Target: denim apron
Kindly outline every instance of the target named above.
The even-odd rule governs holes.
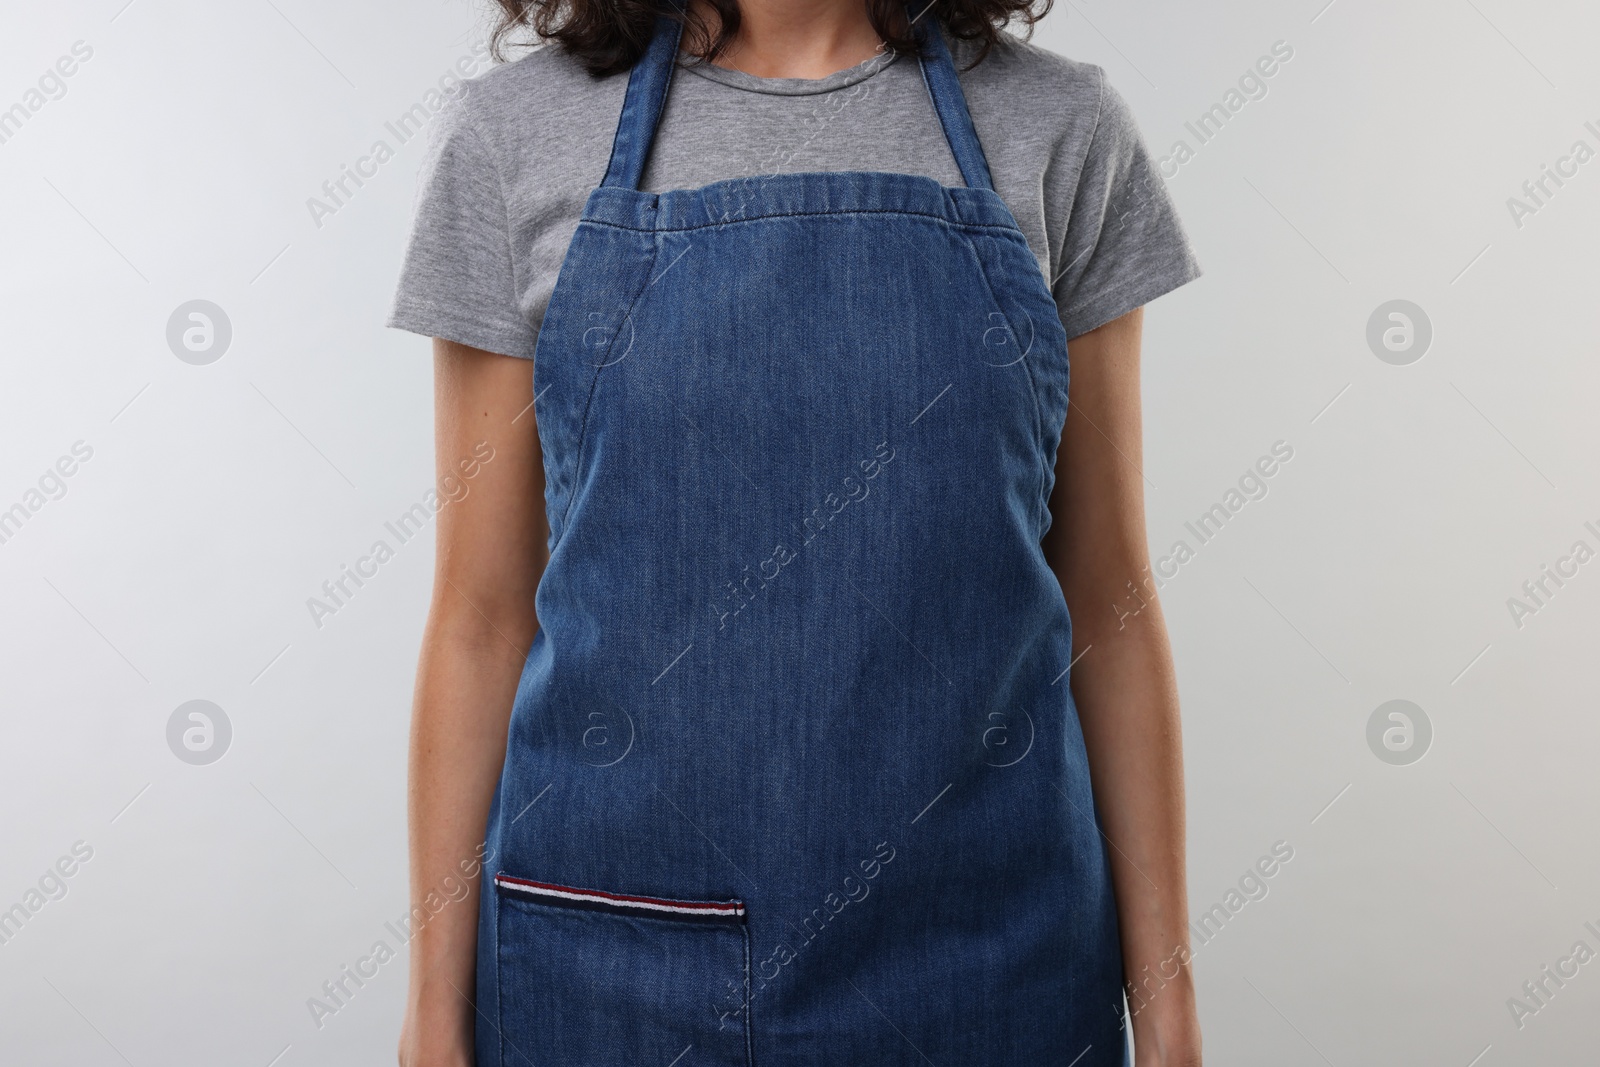
[[[1040,547],[1067,397],[1067,341],[1041,268],[991,180],[944,39],[921,19],[921,72],[966,187],[890,172],[765,175],[654,195],[637,189],[674,68],[681,24],[665,17],[630,77],[605,180],[589,197],[540,328],[534,386],[552,551],[535,599],[540,627],[521,676],[486,841],[476,995],[478,1067],[777,1067],[875,1065],[1120,1067],[1124,1060],[1122,973],[1113,898],[1069,676],[1071,634],[1066,602]]]

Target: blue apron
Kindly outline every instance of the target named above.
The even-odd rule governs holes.
[[[991,180],[943,37],[919,20],[924,81],[967,187],[949,189],[926,177],[880,172],[776,174],[657,194],[637,189],[677,57],[680,23],[665,17],[630,77],[606,177],[589,198],[540,328],[534,382],[552,552],[535,600],[540,626],[520,681],[486,842],[476,993],[478,1067],[798,1067],[802,1065],[1108,1067],[1124,1063],[1122,971],[1113,898],[1068,671],[1072,646],[1067,604],[1040,547],[1067,397],[1067,341],[1041,268]]]

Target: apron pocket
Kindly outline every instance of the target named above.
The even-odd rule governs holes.
[[[699,1067],[750,1067],[748,937],[742,901],[686,901],[597,891],[496,875],[501,1062],[507,1067],[612,1067],[623,1064],[672,1064],[680,1058]]]

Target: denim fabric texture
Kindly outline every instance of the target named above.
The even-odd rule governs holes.
[[[479,1067],[747,1066],[1121,1067],[1127,1055],[1116,913],[1070,681],[1071,627],[1064,598],[1040,546],[1068,394],[1066,335],[1040,265],[991,181],[943,40],[923,27],[923,73],[967,187],[897,173],[791,173],[655,194],[636,189],[678,52],[678,23],[665,19],[631,77],[605,182],[591,194],[543,321],[535,357],[535,406],[546,472],[551,556],[536,598],[541,628],[523,669],[487,836],[495,881],[485,880],[480,921],[477,1053]]]

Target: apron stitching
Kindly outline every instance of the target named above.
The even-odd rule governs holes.
[[[778,212],[735,219],[716,220],[677,227],[644,228],[631,226],[604,219],[586,217],[583,221],[589,224],[640,233],[672,233],[727,226],[779,218],[826,216],[848,217],[882,215],[898,215],[930,219],[943,224],[954,230],[997,231],[1004,234],[1016,230],[1015,223],[981,223],[951,220],[944,216],[932,213],[886,208],[880,209],[799,211],[793,212]]]
[[[506,1038],[505,1033],[506,1022],[504,1010],[504,999],[501,995],[502,975],[502,956],[500,944],[501,908],[501,903],[498,899],[494,901],[495,917],[495,960],[496,1018],[498,1022],[497,1033],[499,1048],[496,1064],[504,1067]],[[480,880],[480,894],[482,891],[482,884]]]
[[[614,332],[598,364],[595,368],[580,420],[576,453],[572,470],[572,481],[567,501],[561,517],[561,537],[557,539],[557,543],[565,537],[570,511],[576,500],[586,445],[588,417],[601,372],[605,367],[612,347],[620,330],[620,323],[618,330]],[[635,308],[649,286],[645,284],[640,286],[630,302],[622,319],[622,323],[630,323]],[[652,243],[650,261],[643,275],[646,279],[650,277],[659,258],[660,240],[658,236]]]
[[[746,1067],[754,1067],[753,1042],[753,1027],[751,1019],[750,959],[751,953],[751,941],[749,928],[746,924],[742,929],[743,936],[745,1001],[744,1006],[746,1038]]]
[[[1024,356],[1021,360],[1029,385],[1029,394],[1033,402],[1034,414],[1034,444],[1039,456],[1039,486],[1033,502],[1035,511],[1034,528],[1039,531],[1043,525],[1045,504],[1045,488],[1049,458],[1046,454],[1044,431],[1044,417],[1038,385],[1028,358]],[[962,234],[964,243],[972,256],[979,275],[983,281],[990,301],[1005,321],[1013,339],[1020,343],[1020,337],[1010,315],[1002,308],[981,256],[969,236]]]

